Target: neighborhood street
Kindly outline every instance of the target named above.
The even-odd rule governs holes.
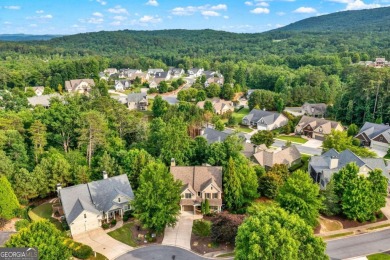
[[[342,239],[338,239],[327,242],[327,248],[326,252],[330,257],[332,259],[343,259],[355,257],[368,255],[380,252],[388,251],[390,248],[390,230],[389,229],[381,231],[365,234]]]
[[[207,258],[202,257],[181,248],[170,246],[163,246],[157,245],[159,246],[150,246],[137,249],[129,252],[115,259],[118,260],[155,260],[202,260]]]

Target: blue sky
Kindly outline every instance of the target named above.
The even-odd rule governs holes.
[[[280,27],[305,18],[340,11],[372,8],[390,5],[390,0],[324,0],[320,1],[300,0],[201,0],[194,1],[186,0],[78,0],[0,0],[0,34],[18,33],[35,34],[71,34],[94,31],[127,29],[134,30],[181,29],[203,29],[207,28],[235,32],[261,32]]]

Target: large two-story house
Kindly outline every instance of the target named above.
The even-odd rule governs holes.
[[[117,217],[121,218],[125,212],[131,209],[130,202],[135,198],[130,184],[127,175],[125,174],[109,178],[106,173],[103,173],[103,180],[95,181],[85,184],[81,184],[65,188],[57,187],[58,193],[66,220],[70,228],[71,233],[73,236],[91,230],[99,228],[103,222]]]
[[[210,101],[212,104],[213,108],[213,112],[218,115],[221,115],[227,112],[234,112],[234,105],[232,101],[225,100],[217,98],[215,98],[211,100],[207,100]],[[197,106],[200,108],[204,109],[204,106],[206,101],[201,101],[197,103]]]
[[[332,129],[333,130],[340,131],[344,131],[344,129],[340,123],[338,122],[317,118],[305,116],[303,116],[295,128],[295,133],[300,135],[304,135],[310,138],[316,139],[319,140],[324,140],[326,134],[331,134]]]
[[[65,81],[65,89],[67,92],[74,93],[79,93],[83,94],[88,93],[90,92],[92,87],[95,86],[95,83],[93,79],[75,79],[73,80]]]
[[[368,176],[369,172],[375,169],[379,169],[382,170],[382,174],[389,180],[389,172],[382,158],[363,158],[356,155],[348,149],[343,151],[339,153],[335,149],[331,149],[320,156],[315,156],[311,157],[309,162],[308,169],[309,173],[315,182],[319,183],[321,189],[325,189],[330,180],[334,173],[338,172],[344,167],[348,164],[352,162],[356,163],[359,168],[359,173],[363,175]]]
[[[386,152],[390,149],[390,127],[389,125],[366,122],[355,137],[361,140],[362,145],[370,147],[375,150]]]
[[[180,200],[181,211],[189,211],[195,213],[200,211],[201,207],[201,203],[207,199],[209,202],[210,210],[216,212],[220,212],[222,204],[222,167],[216,166],[176,166],[173,158],[172,160],[170,170],[175,180],[181,180],[183,184],[181,191],[181,202]]]
[[[244,125],[256,127],[259,130],[273,130],[281,127],[287,124],[288,123],[288,119],[283,115],[276,112],[265,111],[256,109],[252,109],[249,114],[244,117],[243,116],[242,123]]]
[[[284,147],[276,149],[271,149],[264,146],[266,145],[262,145],[257,148],[257,152],[253,156],[257,163],[264,167],[268,170],[276,164],[285,164],[288,168],[301,162],[301,154],[298,150],[294,144],[290,147]]]
[[[143,111],[147,110],[148,102],[146,93],[132,93],[128,95],[127,100],[128,109],[131,110],[139,110]]]

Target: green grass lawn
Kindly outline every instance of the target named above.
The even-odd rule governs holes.
[[[307,142],[307,140],[298,136],[289,136],[283,135],[279,135],[275,138],[278,139],[284,140],[286,141],[290,141],[294,143],[294,142],[296,143],[303,144]]]
[[[133,223],[126,223],[128,224],[124,224],[121,228],[115,230],[108,233],[108,235],[117,240],[130,246],[135,247],[138,245],[133,237],[131,230],[131,227],[135,224]]]
[[[233,252],[229,253],[228,253],[217,255],[217,258],[232,257],[234,257],[235,253]]]
[[[236,119],[238,123],[241,123],[244,116],[248,115],[250,111],[249,108],[243,108],[237,112],[233,112],[232,116]]]
[[[94,257],[94,256],[89,258],[88,260],[108,260],[108,258],[107,258],[103,255],[99,253],[96,253],[96,257]]]
[[[323,239],[329,239],[341,237],[351,235],[354,233],[352,232],[344,232],[346,233],[341,233],[328,236],[323,237]]]
[[[30,210],[28,213],[29,216],[32,221],[37,221],[42,219],[46,219],[48,220],[56,226],[59,230],[63,231],[63,228],[61,223],[57,220],[51,217],[52,215],[52,204],[50,203],[44,203]]]
[[[370,260],[390,260],[390,256],[389,254],[381,253],[377,253],[379,254],[375,254],[367,256],[367,259]]]
[[[384,224],[382,225],[376,226],[368,228],[366,229],[369,230],[373,230],[382,228],[390,226],[390,224]]]

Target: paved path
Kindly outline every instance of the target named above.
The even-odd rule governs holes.
[[[107,257],[110,260],[122,255],[133,249],[133,248],[114,239],[105,233],[104,229],[97,229],[82,234],[76,235],[73,237],[75,241],[88,245],[95,251],[100,253]]]
[[[170,246],[149,246],[141,248],[132,251],[120,256],[116,260],[156,260],[201,260],[208,259],[181,248]]]
[[[164,238],[161,245],[169,245],[182,247],[186,249],[191,250],[191,236],[192,230],[193,220],[202,218],[202,215],[193,215],[192,213],[182,212],[177,223],[174,228],[170,227],[165,228],[164,234]]]
[[[342,239],[338,239],[327,242],[327,248],[326,253],[333,259],[342,259],[355,257],[368,255],[380,252],[388,251],[390,248],[390,230],[382,230],[384,231],[375,232]]]
[[[16,233],[14,232],[9,232],[1,231],[0,234],[0,247],[5,244],[5,243],[13,233]]]

